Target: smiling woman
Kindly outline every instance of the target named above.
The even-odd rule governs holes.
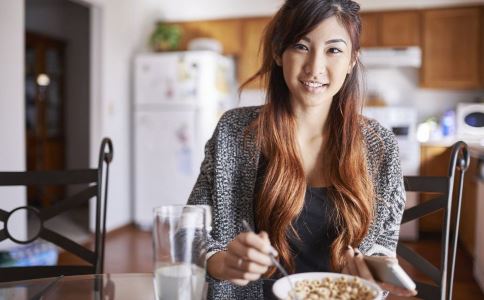
[[[212,137],[207,143],[199,177],[189,199],[189,204],[207,204],[213,207],[214,225],[210,239],[207,269],[210,279],[209,297],[213,299],[271,299],[270,283],[281,276],[271,262],[270,253],[277,254],[280,263],[290,272],[342,272],[373,280],[363,259],[364,255],[394,256],[405,199],[397,145],[394,135],[376,122],[361,116],[360,65],[358,58],[361,27],[358,3],[348,0],[286,0],[266,28],[263,41],[263,60],[260,69],[248,82],[261,77],[267,84],[266,104],[260,107],[239,108],[228,112],[222,117]],[[402,290],[388,284],[381,284],[384,289],[403,295],[414,295],[414,291]],[[260,233],[243,232],[242,220],[246,220]]]

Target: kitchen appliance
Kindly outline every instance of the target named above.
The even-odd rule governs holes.
[[[136,57],[134,62],[135,82],[134,108],[133,112],[134,136],[133,150],[134,218],[136,224],[145,229],[152,228],[152,209],[158,206],[172,204],[185,204],[197,178],[204,155],[204,145],[211,135],[222,112],[236,105],[236,90],[235,69],[234,60],[211,51],[187,51],[155,54],[143,54]]]
[[[416,46],[410,46],[412,47],[392,48],[362,48],[360,51],[360,59],[364,66],[369,67],[409,67],[420,68],[422,61],[422,52],[420,48]]]
[[[459,103],[457,106],[457,134],[458,138],[463,140],[469,143],[479,143],[484,142],[484,103]]]
[[[416,137],[417,112],[414,108],[406,107],[365,107],[363,110],[363,115],[376,120],[384,127],[392,131],[395,135],[398,143],[400,156],[401,166],[403,175],[418,175],[420,164],[420,145]],[[413,241],[418,239],[418,221],[416,220],[411,222],[403,224],[400,231],[400,238],[403,240],[411,240]],[[406,192],[406,207],[412,207],[418,204],[418,193]]]

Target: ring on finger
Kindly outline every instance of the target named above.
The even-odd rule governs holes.
[[[243,259],[242,258],[238,258],[237,263],[237,267],[241,268],[239,267],[241,267],[243,263]]]

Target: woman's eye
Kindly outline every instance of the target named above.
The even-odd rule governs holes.
[[[309,48],[305,46],[305,45],[297,43],[297,45],[296,43],[293,47],[298,50],[302,50],[307,51],[308,49]]]
[[[331,48],[327,50],[329,51],[328,52],[332,54],[335,54],[343,52],[339,49],[337,48]]]

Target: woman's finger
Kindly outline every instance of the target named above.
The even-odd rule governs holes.
[[[341,272],[343,274],[348,274],[349,276],[349,271],[346,265],[345,264],[345,268],[344,266]]]
[[[270,250],[274,256],[278,256],[278,253],[276,249],[270,245],[270,240],[268,235],[267,232],[263,231],[260,231],[258,235],[264,240],[268,243],[269,243],[270,249]]]
[[[257,280],[260,278],[261,274],[247,272],[241,271],[241,270],[228,267],[227,266],[226,274],[229,279],[235,279],[252,281]]]
[[[255,248],[248,246],[238,239],[236,239],[228,246],[228,252],[232,255],[245,260],[249,260],[261,265],[266,266],[271,266],[272,264],[270,257],[266,254],[259,251]]]
[[[359,250],[355,248],[354,253],[355,251],[355,255],[354,260],[356,268],[358,272],[358,276],[364,279],[371,281],[375,281],[365,261],[364,260],[363,256]]]
[[[226,256],[225,263],[228,267],[242,271],[246,272],[262,274],[266,272],[268,270],[268,266],[264,265],[261,265],[252,261],[242,259],[242,258],[232,255],[230,255],[230,254]]]
[[[381,282],[377,282],[378,285],[383,289],[389,291],[389,292],[398,296],[407,297],[411,297],[417,295],[417,291],[415,290],[411,290],[400,287],[389,283]]]
[[[254,248],[261,252],[265,254],[269,254],[272,250],[269,239],[265,239],[264,237],[265,233],[261,232],[262,236],[259,235],[252,232],[246,232],[238,235],[237,240],[238,240],[242,243],[251,248]]]
[[[346,251],[345,252],[346,266],[348,270],[348,274],[353,275],[358,275],[358,272],[355,265],[354,258],[354,252],[352,247],[350,246],[348,246]]]

